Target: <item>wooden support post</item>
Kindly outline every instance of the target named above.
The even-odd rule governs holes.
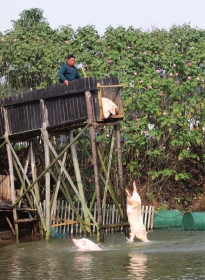
[[[16,206],[26,193],[32,189],[37,181],[39,181],[44,174],[58,161],[59,161],[59,159],[71,145],[71,143],[70,143],[59,153],[61,154],[57,155],[50,165],[40,174],[36,180],[29,185],[28,186],[27,190],[20,196],[12,206],[12,209]],[[75,138],[74,141],[76,141],[80,135],[84,133],[84,132],[90,125],[91,124],[87,124]],[[26,177],[24,170],[22,171],[26,179],[27,179],[27,175]],[[15,155],[15,154],[13,151],[14,157]],[[65,169],[64,167],[64,171],[65,173]],[[17,161],[18,163],[19,165],[19,162]],[[9,143],[8,140],[7,142]],[[17,158],[15,157],[16,159],[17,160]]]
[[[97,203],[98,217],[98,221],[99,225],[102,225],[103,223],[102,207],[101,200],[100,192],[99,175],[99,174],[97,155],[96,136],[95,129],[92,125],[90,128],[91,143],[92,147],[92,151],[94,170],[95,181],[96,195]],[[92,123],[94,120],[94,114],[93,110],[91,97],[91,93],[87,91],[88,92],[85,92],[86,101],[88,116],[88,123]],[[104,242],[104,233],[101,229],[100,231],[100,241],[103,242]]]
[[[11,149],[8,143],[7,142],[6,146],[8,158],[9,170],[10,181],[11,193],[12,204],[14,204],[16,199],[15,191],[14,176],[14,171],[13,167],[12,154]],[[4,114],[5,128],[5,136],[8,137],[9,131],[9,125],[8,120],[7,111],[4,107],[3,109]],[[15,225],[15,230],[16,238],[17,242],[19,237],[18,225]],[[14,222],[18,217],[17,212],[15,207],[14,209],[13,207],[13,214]],[[6,139],[5,140],[6,142]]]
[[[48,120],[47,111],[43,100],[40,100],[42,116],[42,130],[44,133],[43,139],[44,143],[45,162],[45,168],[49,167],[50,165],[50,160],[49,147],[45,138],[49,139],[48,138],[48,134],[47,130]],[[46,236],[45,234],[46,239],[49,239],[50,235],[51,218],[50,203],[50,174],[49,169],[45,174],[45,192],[46,210],[46,223],[45,221],[46,229]]]
[[[14,204],[16,200],[15,190],[14,179],[14,174],[12,158],[12,154],[10,148],[8,144],[6,144],[8,158],[9,168],[10,183],[11,189],[11,194],[12,204]],[[13,213],[14,223],[18,218],[16,208],[13,209]],[[17,241],[19,237],[18,234],[19,236],[18,230],[18,226],[19,225],[15,224],[15,231],[16,239]]]
[[[69,203],[72,210],[75,212],[77,219],[79,222],[85,234],[86,234],[86,230],[79,214],[73,203],[69,193],[67,189],[67,186],[62,175],[62,171],[64,170],[62,166],[61,167],[61,171],[59,168],[57,164],[58,163],[55,163],[55,167],[59,176],[58,179],[55,175],[51,169],[50,172],[50,173],[53,178],[56,182],[57,184],[59,181],[59,186],[66,199]],[[53,157],[51,152],[51,158],[53,162],[55,154]],[[66,153],[68,152],[64,152],[64,160],[66,157]],[[52,151],[55,148],[50,147]],[[40,152],[40,157],[43,161],[41,154]],[[37,145],[36,148],[37,149],[39,150],[39,148]],[[97,225],[96,225],[97,227],[99,226]],[[92,220],[92,215],[91,218]],[[48,142],[49,144],[49,141]],[[56,152],[55,153],[56,155]],[[91,213],[90,214],[91,216]]]
[[[113,152],[114,146],[115,137],[114,136],[114,131],[112,131],[111,140],[110,150],[109,154],[108,163],[108,168],[106,174],[106,180],[103,199],[102,206],[104,212],[105,210],[106,200],[108,187],[110,174],[111,165]]]
[[[15,238],[16,233],[15,235],[15,231],[8,217],[6,217],[6,220]]]
[[[56,185],[55,190],[51,204],[51,220],[53,215],[54,211],[54,208],[56,204],[58,193],[60,187],[61,179],[59,175],[58,178],[56,181]],[[62,163],[64,166],[65,164],[65,163],[67,155],[67,151],[66,151],[63,156]],[[62,166],[60,171],[61,175],[63,171]]]
[[[23,190],[26,190],[25,183],[18,168],[16,161],[14,156],[12,157],[13,159],[13,163],[16,171],[18,175],[19,179],[21,183],[21,192],[22,194]],[[27,192],[26,195],[26,196],[28,200],[30,207],[33,208],[33,204]],[[18,206],[20,209],[21,203],[21,201],[20,200]]]
[[[10,149],[13,154],[13,155],[21,170],[28,185],[28,187],[22,195],[17,199],[16,199],[15,203],[12,203],[12,209],[14,209],[21,199],[26,195],[28,191],[31,191],[31,193],[33,197],[34,201],[36,205],[37,210],[38,208],[38,213],[41,219],[42,224],[44,229],[46,230],[45,227],[44,222],[42,217],[42,213],[40,208],[36,199],[36,197],[32,189],[36,182],[34,182],[39,180],[37,178],[30,186],[30,181],[29,181],[25,172],[18,158],[18,157],[15,152],[8,138],[8,136],[4,135],[5,138]],[[47,173],[45,172],[45,170],[43,174]]]
[[[49,239],[50,233],[51,218],[50,215],[50,174],[48,170],[45,175],[45,191],[46,209],[46,223],[45,221],[46,229],[46,239]],[[50,161],[49,148],[44,138],[44,143],[45,161],[45,168],[46,168],[50,165]]]
[[[28,151],[26,161],[24,167],[24,172],[26,175],[28,167],[29,163],[30,153],[30,148],[31,148],[29,144]],[[20,191],[20,197],[25,189],[25,183],[26,179],[24,175],[23,176],[23,180],[21,181],[22,185]],[[21,205],[21,201],[19,201],[18,205],[19,209]],[[28,201],[29,201],[29,196],[30,195],[26,194]],[[33,208],[33,204],[29,202],[30,204],[30,207]],[[21,179],[19,175],[20,181]],[[16,170],[18,173],[17,169]]]
[[[82,207],[84,215],[85,222],[86,231],[90,233],[91,233],[91,229],[89,224],[88,223],[90,222],[90,218],[88,213],[87,210],[88,208],[83,206],[87,205],[86,204],[86,200],[84,194],[83,186],[81,176],[80,171],[77,154],[76,148],[76,144],[74,142],[71,146],[71,151],[73,162],[76,178],[79,194],[83,202],[81,200],[82,206]],[[69,133],[70,142],[71,140],[72,142],[74,138],[73,135],[73,131],[72,129]]]
[[[32,181],[36,180],[37,177],[36,172],[35,156],[35,154],[33,148],[33,143],[31,140],[30,145],[30,151],[31,167],[32,177]],[[36,198],[39,204],[40,201],[40,197],[39,190],[38,182],[37,181],[35,185],[34,186],[34,187]]]
[[[116,133],[117,150],[118,158],[118,173],[119,177],[120,191],[122,199],[122,205],[124,220],[124,222],[127,222],[126,204],[126,202],[125,191],[123,177],[122,159],[121,141],[120,126],[120,124],[117,124],[115,127]],[[125,227],[125,233],[126,237],[129,237],[129,228],[127,227]]]
[[[124,217],[123,219],[123,213],[121,208],[118,202],[113,189],[110,182],[109,181],[108,187],[108,191],[109,191],[112,198],[119,212],[120,216],[123,221]],[[97,149],[98,155],[98,157],[100,161],[103,172],[105,175],[106,177],[106,168],[101,154],[99,149]],[[100,178],[104,185],[106,184],[106,182],[101,172],[99,172],[99,174]],[[90,208],[91,210],[96,196],[96,192],[94,192]],[[91,156],[87,150],[85,150],[85,151],[87,155],[91,160],[93,162],[92,156]],[[83,144],[79,139],[79,142],[83,148]]]
[[[57,167],[56,163],[56,159],[58,159],[58,162],[62,169],[65,175],[69,182],[76,194],[83,205],[83,207],[87,209],[86,211],[89,215],[94,224],[96,224],[96,227],[99,228],[99,227],[91,213],[88,208],[83,199],[82,200],[79,192],[68,173],[61,161],[59,160],[59,156],[56,152],[54,148],[48,138],[45,138],[46,141],[55,158],[53,160],[51,164],[55,164],[57,170],[58,165]],[[70,142],[73,142],[78,139],[77,138],[78,136],[72,141]],[[62,177],[61,173],[59,172],[58,172],[60,177]],[[42,129],[41,129],[43,136],[44,134],[44,133]],[[63,180],[61,178],[61,180],[63,184]],[[82,131],[81,132],[82,134]],[[62,152],[61,153],[62,155]]]

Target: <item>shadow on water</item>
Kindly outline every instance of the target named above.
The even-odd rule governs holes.
[[[152,232],[148,233],[149,243],[144,243],[136,240],[131,243],[127,242],[123,234],[109,234],[105,235],[105,242],[99,245],[103,251],[87,252],[79,252],[72,242],[71,238],[56,239],[52,239],[48,241],[42,240],[31,242],[24,240],[17,244],[0,244],[0,279],[101,279],[184,279],[205,279],[205,231],[181,231],[155,230]],[[95,242],[95,237],[92,237],[91,240]]]

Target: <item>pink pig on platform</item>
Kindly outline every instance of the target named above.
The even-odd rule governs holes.
[[[74,239],[73,237],[72,241],[75,245],[80,251],[96,251],[103,250],[100,247],[93,242],[88,239],[84,238],[80,239]]]
[[[117,112],[118,114],[118,108],[115,103],[111,100],[107,98],[102,97],[104,98],[102,98],[102,103],[104,118],[107,119],[112,113],[112,115],[116,115]]]
[[[125,191],[127,195],[127,212],[128,220],[130,224],[131,231],[129,241],[133,241],[135,236],[136,237],[144,242],[149,242],[147,238],[147,232],[145,227],[143,223],[141,211],[141,199],[137,191],[136,187],[136,183],[134,180],[133,185],[133,191],[132,196],[126,188]]]

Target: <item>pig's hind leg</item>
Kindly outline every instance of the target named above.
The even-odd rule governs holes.
[[[133,242],[134,240],[135,235],[133,230],[131,225],[130,229],[131,227],[131,231],[130,234],[129,239],[126,240],[129,242]]]

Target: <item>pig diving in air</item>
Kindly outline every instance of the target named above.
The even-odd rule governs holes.
[[[131,229],[129,241],[134,241],[134,239],[135,237],[139,239],[144,242],[149,242],[147,238],[147,232],[145,227],[143,223],[141,209],[141,199],[137,191],[136,187],[136,183],[134,180],[133,185],[133,189],[132,196],[130,193],[126,188],[125,191],[127,195],[127,213],[128,221],[130,225],[130,229]]]

